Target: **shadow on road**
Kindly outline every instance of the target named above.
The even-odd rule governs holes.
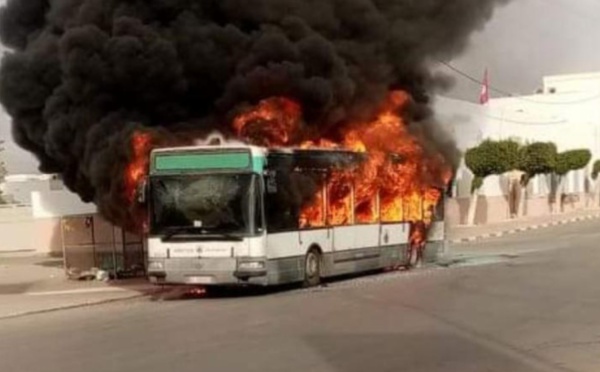
[[[30,282],[26,283],[4,284],[0,284],[0,295],[13,295],[26,293],[35,283],[36,282]]]
[[[193,286],[157,286],[155,292],[150,295],[151,301],[188,301],[201,300],[224,299],[246,298],[267,296],[285,292],[302,288],[300,284],[286,285],[270,287],[250,286],[207,287]]]
[[[202,300],[258,297],[275,295],[305,288],[302,284],[300,283],[266,287],[256,286],[223,286],[217,287],[185,286],[157,286],[155,292],[151,294],[151,300],[156,301],[179,301]],[[307,290],[317,290],[325,289],[334,284],[346,282],[362,278],[375,277],[393,272],[406,272],[411,271],[404,267],[394,269],[380,270],[358,274],[352,274],[340,276],[326,280],[320,286],[313,288],[306,288]]]
[[[49,258],[35,263],[35,265],[44,267],[57,268],[62,269],[64,265],[63,259],[59,258]]]

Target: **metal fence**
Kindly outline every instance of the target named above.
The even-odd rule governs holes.
[[[91,275],[93,272],[102,271],[109,273],[114,278],[145,276],[145,251],[142,237],[131,234],[107,222],[97,215],[91,216],[74,216],[61,218],[61,230],[63,246],[64,264],[67,275],[74,278]]]

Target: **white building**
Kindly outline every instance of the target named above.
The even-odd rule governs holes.
[[[5,177],[5,181],[0,187],[5,198],[17,205],[30,207],[32,211],[32,217],[39,218],[59,217],[64,216],[90,214],[98,213],[96,206],[90,203],[83,203],[79,197],[67,189],[58,175],[26,175],[10,175]]]
[[[544,78],[543,90],[539,94],[493,99],[485,106],[439,97],[436,103],[436,111],[440,122],[447,124],[456,139],[458,147],[464,151],[487,139],[504,139],[513,138],[523,143],[543,141],[554,142],[560,151],[575,149],[590,149],[594,159],[600,159],[600,73],[554,76]],[[508,207],[500,207],[506,197],[507,181],[499,177],[488,177],[481,192],[487,198],[488,212],[482,212],[480,218],[483,222],[501,220],[508,218]],[[545,177],[538,177],[531,182],[529,192],[530,214],[543,214],[548,212],[546,204],[549,191],[549,180]],[[566,193],[583,197],[589,190],[591,164],[589,169],[570,173],[566,181]],[[470,193],[472,175],[463,165],[458,172],[454,192],[458,199],[467,198]],[[573,207],[582,207],[585,201],[580,200],[580,205]],[[461,212],[460,220],[465,219]],[[505,212],[497,209],[504,208]]]
[[[35,191],[54,190],[61,190],[65,188],[58,177],[53,175],[40,175],[18,174],[16,175],[6,175],[4,182],[0,187],[5,199],[7,199],[11,203],[29,206],[31,205],[31,193]]]
[[[0,252],[7,251],[34,251],[40,253],[60,254],[62,250],[63,239],[62,222],[65,219],[84,221],[86,217],[97,216],[97,207],[93,204],[83,203],[79,196],[69,191],[64,185],[59,177],[51,175],[12,175],[6,177],[6,181],[2,188],[5,193],[11,195],[16,203],[5,205],[0,205]],[[81,222],[82,227],[79,239],[85,242],[89,234]],[[97,226],[103,226],[103,232],[106,224],[98,219]]]

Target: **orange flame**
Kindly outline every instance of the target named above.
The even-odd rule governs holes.
[[[127,201],[131,204],[133,204],[135,200],[137,188],[140,183],[147,174],[149,162],[149,154],[152,148],[152,137],[149,133],[135,132],[132,137],[131,143],[132,149],[132,159],[126,169],[125,176],[125,194]]]
[[[317,228],[326,226],[326,222],[324,212],[324,195],[323,190],[319,190],[314,198],[313,203],[304,207],[300,214],[300,219],[299,223],[301,227],[306,228]]]
[[[367,154],[368,158],[358,169],[347,171],[335,171],[328,175],[324,187],[309,205],[304,206],[299,223],[303,227],[316,227],[345,225],[354,223],[397,222],[409,222],[415,227],[410,240],[416,245],[425,241],[426,231],[434,217],[434,210],[442,196],[440,189],[449,182],[452,172],[440,155],[427,154],[418,138],[409,131],[407,125],[399,114],[412,99],[406,92],[395,91],[390,93],[374,121],[349,124],[339,133],[340,141],[335,141],[330,138],[321,137],[308,141],[298,143],[294,140],[301,137],[301,108],[297,103],[285,98],[273,98],[259,103],[256,108],[241,115],[234,120],[233,127],[237,134],[253,143],[275,147],[295,145],[305,149],[310,148],[343,149]],[[252,140],[262,136],[262,141]],[[323,195],[327,189],[327,201]]]

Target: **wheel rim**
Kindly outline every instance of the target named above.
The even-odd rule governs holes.
[[[313,253],[309,253],[306,264],[306,272],[308,277],[311,278],[315,277],[318,273],[318,261],[316,255]]]

